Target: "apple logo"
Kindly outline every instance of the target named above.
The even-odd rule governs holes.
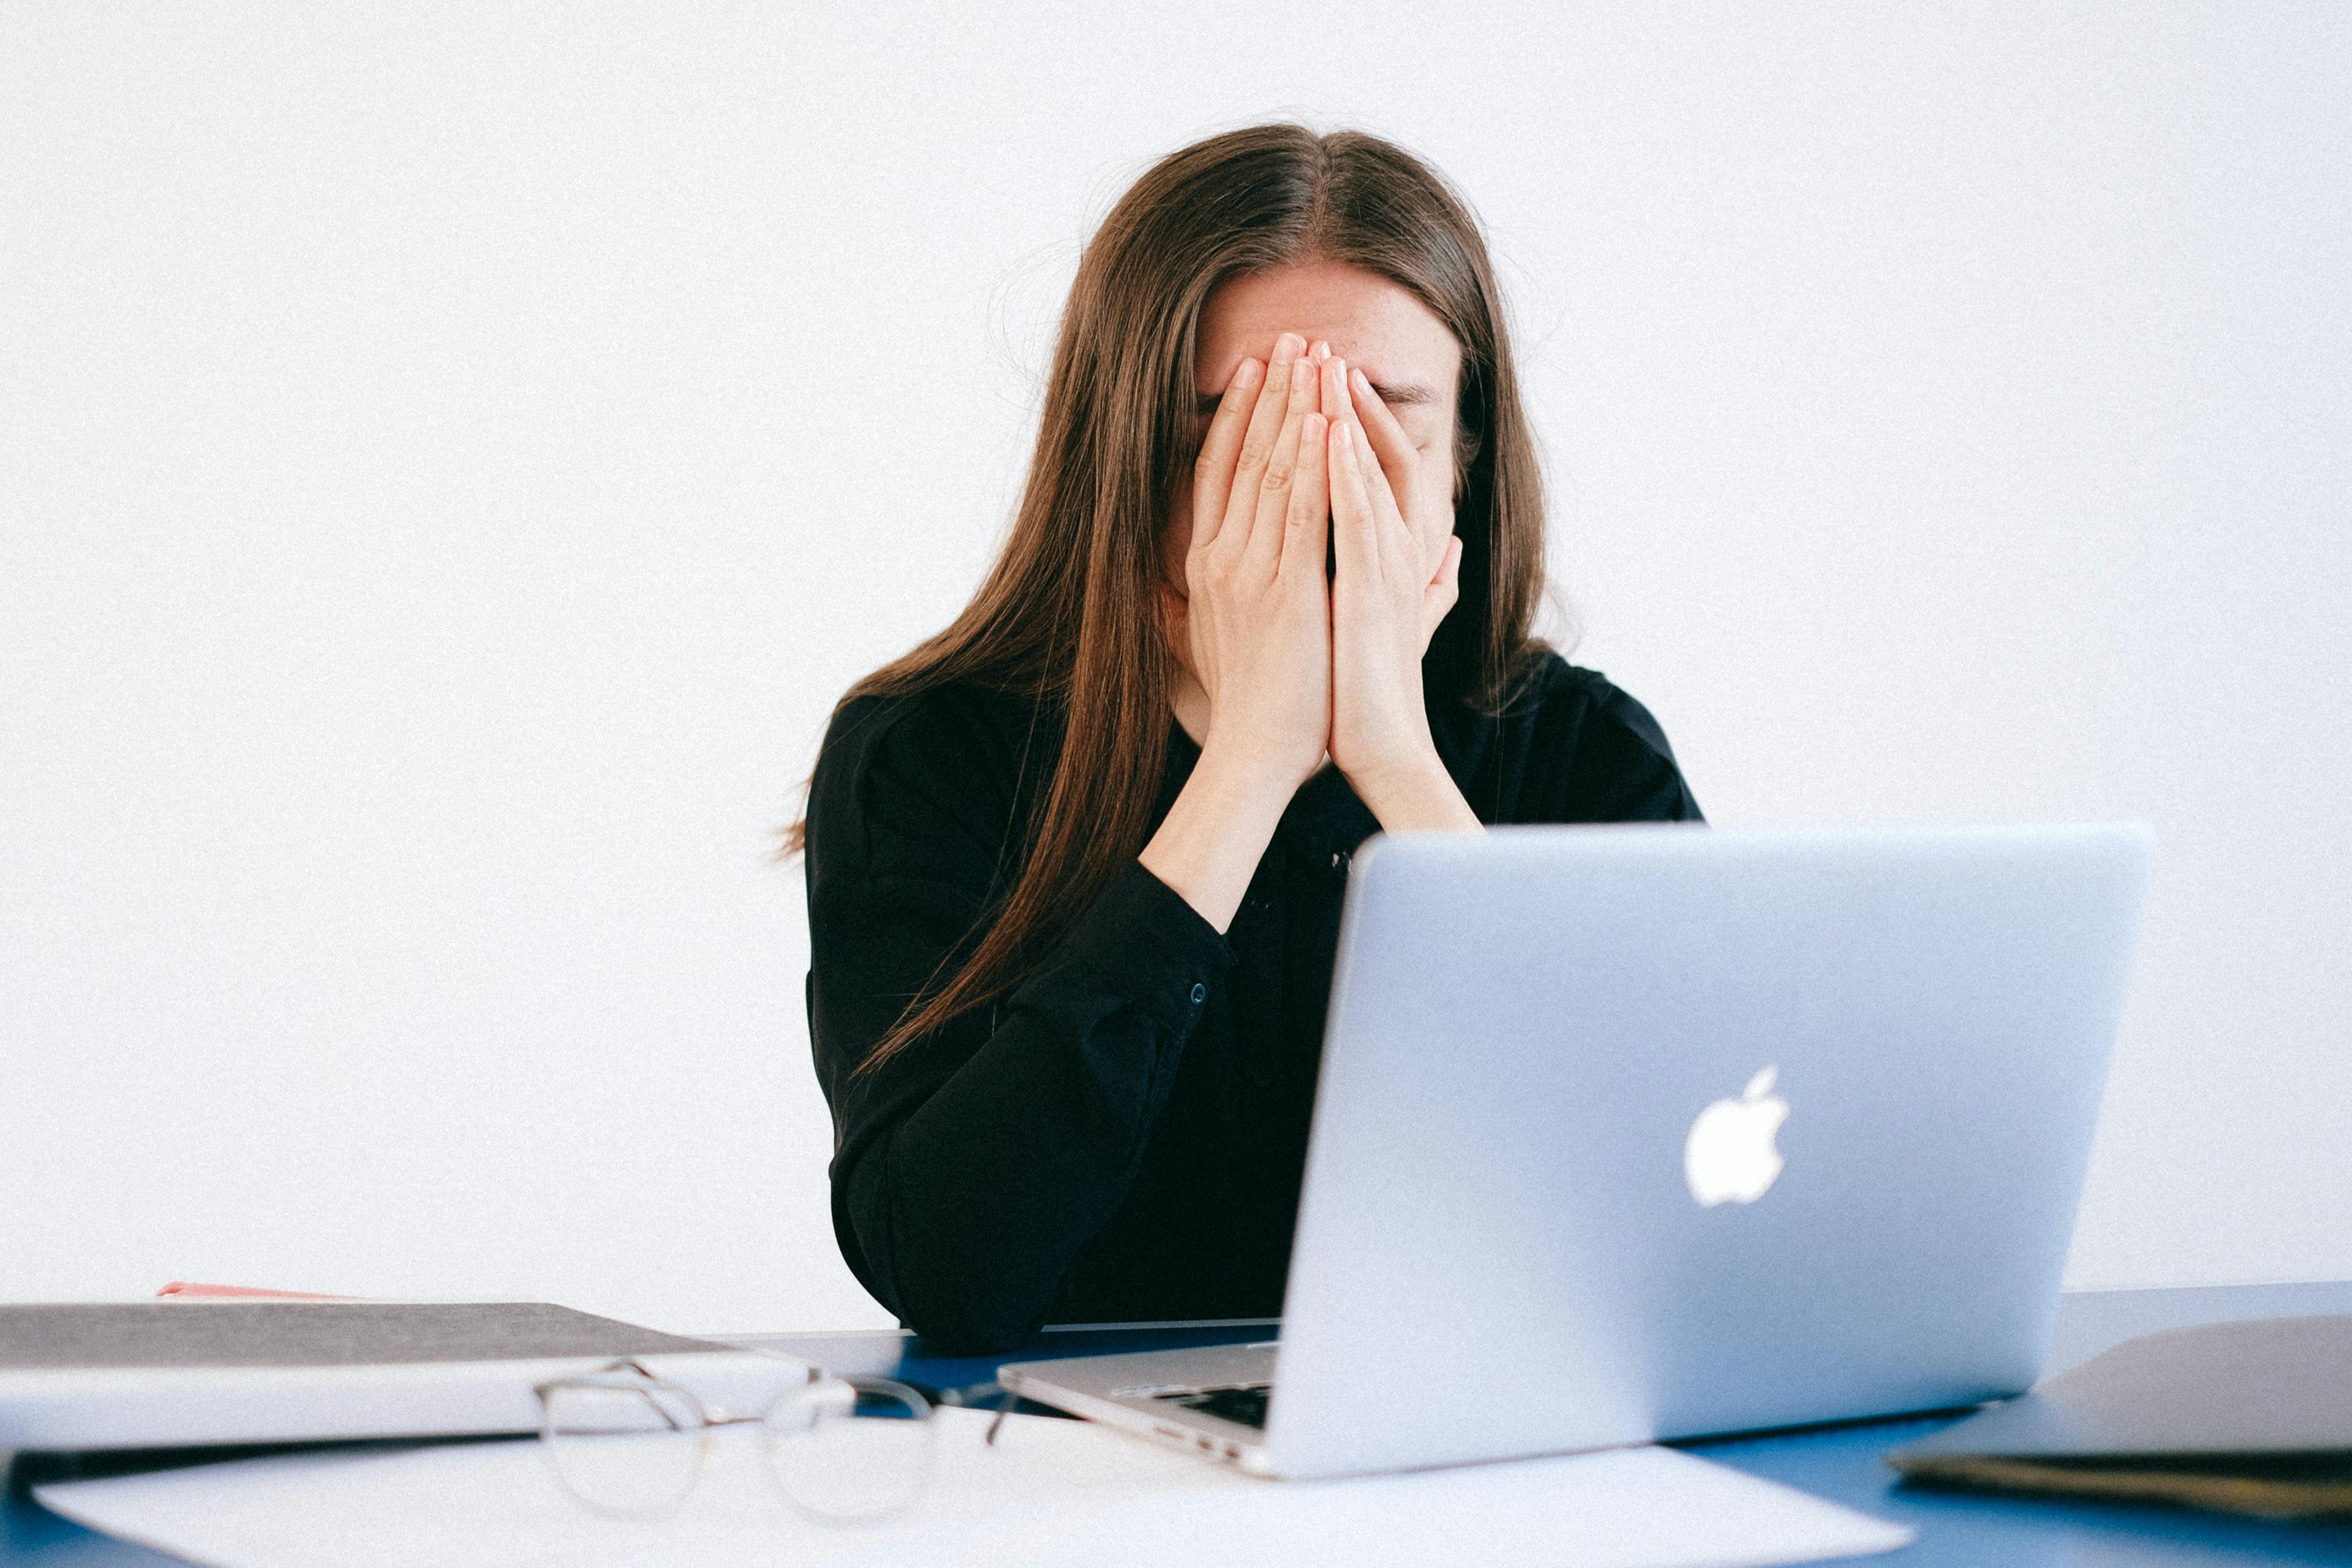
[[[1787,1100],[1772,1093],[1778,1067],[1769,1066],[1753,1075],[1739,1100],[1717,1100],[1706,1106],[1691,1125],[1685,1151],[1685,1174],[1691,1193],[1703,1207],[1727,1202],[1753,1203],[1773,1185],[1785,1163],[1774,1142],[1790,1109]]]

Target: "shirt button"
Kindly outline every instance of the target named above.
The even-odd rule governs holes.
[[[1207,989],[1204,984],[1197,983],[1191,988],[1190,998],[1194,1005],[1199,1005],[1204,1002],[1207,993]]]

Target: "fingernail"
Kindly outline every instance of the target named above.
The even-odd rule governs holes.
[[[1352,445],[1351,428],[1347,423],[1342,422],[1336,426],[1335,437],[1338,445],[1344,449],[1351,448]]]
[[[1352,373],[1352,383],[1356,388],[1369,395],[1371,391],[1369,380],[1360,369]]]
[[[1312,363],[1303,357],[1293,361],[1290,366],[1291,375],[1291,386],[1294,391],[1302,391],[1311,384],[1313,371]]]
[[[1297,333],[1286,332],[1278,336],[1274,356],[1277,363],[1297,358],[1305,349],[1305,340]]]
[[[1344,359],[1334,358],[1330,363],[1337,374],[1339,384],[1344,388],[1348,384],[1348,368]]]
[[[1324,433],[1324,426],[1328,423],[1321,414],[1309,413],[1305,418],[1302,428],[1305,439],[1309,442],[1320,439]]]
[[[1264,368],[1260,363],[1254,358],[1244,358],[1236,368],[1234,379],[1234,385],[1244,389],[1255,385],[1259,380]]]

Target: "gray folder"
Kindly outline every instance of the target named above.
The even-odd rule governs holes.
[[[540,1302],[437,1303],[246,1300],[0,1306],[0,1448],[76,1450],[456,1436],[531,1431],[541,1419],[538,1385],[632,1357],[732,1409],[806,1374],[806,1363],[664,1332]]]
[[[1888,1454],[1887,1462],[1911,1480],[1947,1486],[2174,1502],[2279,1518],[2352,1512],[2352,1316],[2337,1315],[2207,1324],[2137,1338],[2023,1394]]]
[[[228,1300],[0,1305],[0,1370],[197,1367],[301,1367],[510,1361],[719,1351],[729,1347],[663,1332],[550,1304],[528,1302],[450,1303]]]

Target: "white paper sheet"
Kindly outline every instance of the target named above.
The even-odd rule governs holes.
[[[1889,1551],[1911,1541],[1912,1531],[1677,1451],[1650,1447],[1376,1478],[1289,1483],[1261,1480],[1081,1422],[1012,1416],[993,1449],[982,1445],[986,1412],[941,1409],[938,1470],[923,1503],[884,1525],[827,1526],[802,1519],[772,1491],[749,1435],[724,1434],[700,1486],[677,1514],[656,1521],[611,1521],[585,1511],[562,1490],[531,1441],[452,1446],[396,1452],[304,1454],[37,1488],[40,1502],[92,1528],[218,1568],[510,1568],[762,1564],[1104,1565],[1187,1563],[1360,1568],[1473,1560],[1496,1567],[1684,1568],[1793,1563]]]

